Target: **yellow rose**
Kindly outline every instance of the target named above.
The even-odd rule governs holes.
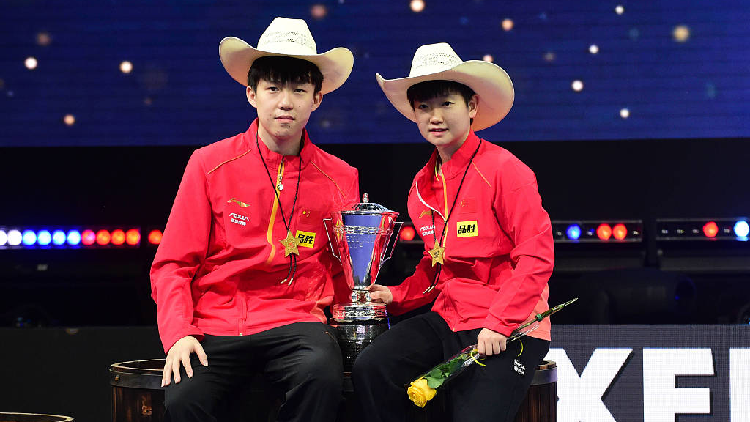
[[[424,407],[428,401],[432,399],[436,394],[436,390],[429,387],[427,382],[424,378],[420,378],[412,382],[411,383],[407,391],[408,396],[410,400],[420,407]]]

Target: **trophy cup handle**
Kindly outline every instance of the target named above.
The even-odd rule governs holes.
[[[396,221],[398,222],[394,222],[394,228],[392,233],[386,245],[386,251],[384,259],[382,261],[381,265],[392,257],[397,242],[399,238],[400,232],[403,226],[403,222]],[[390,246],[390,252],[387,251]]]
[[[332,218],[324,218],[323,221],[324,226],[326,235],[328,239],[328,244],[333,256],[341,262],[341,257],[337,254],[336,249],[334,245],[334,240],[331,235],[333,228]]]

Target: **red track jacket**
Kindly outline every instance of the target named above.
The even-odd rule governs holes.
[[[433,280],[436,267],[431,267],[431,258],[427,251],[432,249],[444,226],[444,219],[453,202],[466,167],[480,140],[472,131],[465,142],[442,167],[443,177],[434,175],[437,151],[416,175],[409,193],[408,208],[410,216],[425,245],[425,253],[414,274],[398,286],[390,287],[395,299],[388,309],[398,314],[426,304],[437,297],[432,309],[442,316],[454,332],[485,327],[507,336],[524,321],[548,309],[548,281],[553,269],[553,240],[549,216],[542,207],[535,176],[529,168],[508,151],[484,140],[468,171],[444,236],[445,260],[437,287],[429,294],[422,294]],[[550,340],[550,323],[548,317],[530,336]]]
[[[312,144],[306,132],[301,152],[302,170],[295,212],[291,215],[299,170],[299,156],[283,156],[269,150],[261,140],[256,148],[257,119],[246,132],[196,150],[189,160],[151,270],[152,296],[157,305],[157,322],[165,353],[179,339],[188,335],[248,335],[295,322],[326,321],[322,309],[333,301],[333,275],[341,272],[340,265],[328,250],[328,241],[322,221],[331,211],[348,207],[359,201],[358,170]],[[297,271],[292,285],[281,284],[289,269],[289,261],[279,240],[285,238],[286,232],[281,214],[282,208],[293,234],[300,239]],[[275,184],[278,177],[282,183],[280,208],[259,153],[264,158]]]

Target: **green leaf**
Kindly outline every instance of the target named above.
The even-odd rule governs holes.
[[[444,382],[446,378],[439,377],[441,378],[436,378],[427,376],[425,378],[429,387],[435,389],[439,388]]]

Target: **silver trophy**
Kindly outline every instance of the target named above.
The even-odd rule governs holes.
[[[351,301],[344,303],[335,303],[332,308],[333,321],[331,325],[337,328],[339,343],[342,349],[345,371],[350,371],[356,357],[361,350],[372,342],[375,337],[389,328],[385,304],[372,302],[367,288],[375,282],[382,264],[392,256],[402,223],[396,221],[399,212],[392,211],[378,204],[368,202],[367,194],[363,194],[363,203],[356,204],[353,209],[334,213],[333,218],[323,219],[334,256],[341,261],[346,281],[351,289]]]

